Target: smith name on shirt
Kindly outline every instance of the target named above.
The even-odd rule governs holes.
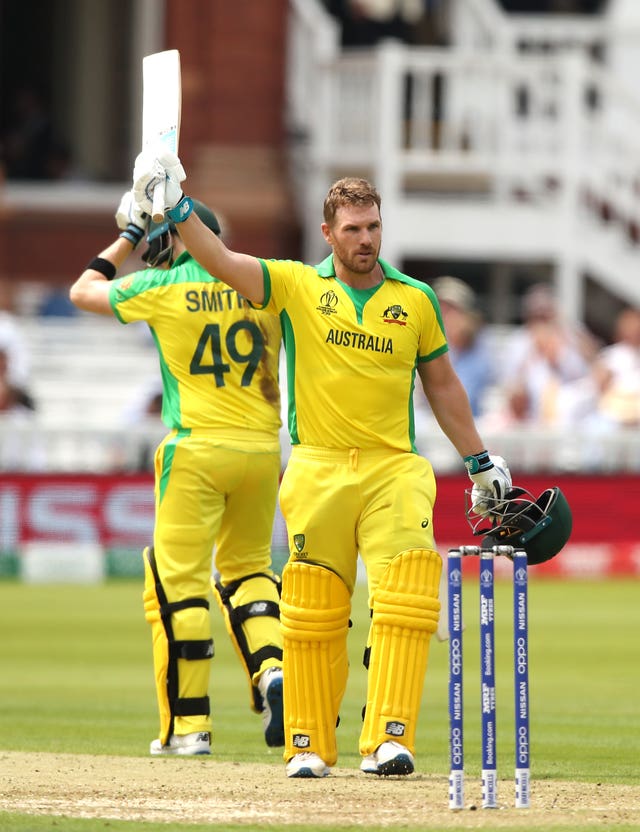
[[[227,287],[213,290],[190,290],[185,293],[186,307],[188,311],[192,312],[207,311],[205,312],[213,311],[220,312],[225,310],[238,309],[248,307],[248,303],[244,297],[231,288]]]

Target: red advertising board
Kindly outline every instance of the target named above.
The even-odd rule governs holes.
[[[546,487],[559,486],[572,509],[573,527],[570,541],[556,558],[534,568],[535,575],[579,575],[585,577],[611,574],[640,576],[640,533],[637,518],[640,501],[640,475],[548,475],[518,475],[517,485],[529,489],[537,498]],[[460,545],[478,544],[478,539],[474,538],[464,516],[464,490],[469,487],[468,478],[461,476],[439,477],[435,519],[436,536],[441,550]]]
[[[0,476],[0,551],[17,551],[22,544],[33,541],[99,543],[106,548],[127,548],[140,549],[151,542],[154,511],[153,480],[150,474],[104,476],[81,474],[31,475],[4,475]],[[566,497],[573,511],[573,532],[570,541],[558,557],[535,568],[535,575],[562,575],[599,576],[609,574],[640,576],[640,536],[638,532],[637,515],[640,502],[640,477],[631,475],[612,476],[552,475],[519,477],[518,484],[538,496],[548,486],[559,485]],[[470,484],[465,475],[439,477],[435,521],[436,539],[441,552],[454,546],[479,543],[473,536],[464,516],[464,491]],[[273,539],[280,548],[284,538],[282,520],[278,515]]]
[[[144,546],[151,542],[154,514],[153,478],[148,475],[114,476],[74,475],[26,475],[1,475],[0,480],[0,549],[16,548],[24,542],[39,541],[99,542],[106,546]]]

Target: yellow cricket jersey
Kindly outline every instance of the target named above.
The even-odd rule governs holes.
[[[429,361],[448,350],[438,303],[431,287],[401,273],[380,259],[384,281],[371,289],[357,290],[342,283],[335,275],[333,257],[329,257],[315,268],[298,262],[261,260],[265,289],[264,308],[280,315],[287,359],[288,423],[292,443],[329,448],[390,448],[416,452],[413,401],[414,380],[418,362]]]
[[[278,381],[278,358],[281,338],[278,318],[257,311],[238,293],[207,273],[188,253],[184,251],[170,269],[149,268],[114,280],[110,288],[110,304],[120,322],[145,321],[150,328],[158,351],[163,384],[162,420],[171,429],[212,429],[222,436],[238,437],[248,430],[252,431],[255,439],[279,440],[280,404]]]

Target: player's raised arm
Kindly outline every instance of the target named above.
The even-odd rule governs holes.
[[[136,159],[133,177],[133,189],[138,204],[144,210],[150,212],[152,208],[153,193],[158,182],[165,181],[165,204],[167,218],[173,222],[184,244],[193,257],[211,274],[236,290],[249,300],[260,306],[264,298],[264,287],[262,269],[257,258],[230,250],[214,233],[203,224],[192,210],[193,204],[191,199],[183,194],[181,183],[186,177],[182,164],[175,154],[163,148],[144,150]]]
[[[110,283],[116,276],[117,272],[145,235],[148,219],[148,215],[141,210],[135,202],[132,192],[128,191],[123,195],[115,216],[117,225],[120,230],[119,236],[107,247],[91,260],[70,289],[70,299],[75,306],[82,310],[105,315],[112,315],[113,311],[109,299]]]

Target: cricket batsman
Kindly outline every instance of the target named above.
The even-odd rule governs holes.
[[[279,624],[279,578],[272,572],[270,547],[280,470],[278,359],[281,339],[278,319],[255,311],[239,293],[202,268],[189,254],[171,222],[152,223],[127,192],[115,214],[120,235],[91,261],[70,289],[70,298],[79,309],[112,316],[124,324],[142,320],[149,326],[157,349],[163,384],[162,418],[169,431],[155,452],[155,523],[153,540],[144,551],[144,611],[151,628],[160,735],[150,745],[151,755],[193,755],[210,754],[212,731],[208,685],[214,651],[208,598],[213,593],[248,679],[251,709],[262,715],[267,746],[284,745],[283,719],[282,636]],[[148,246],[143,256],[148,268],[117,278],[117,271],[145,236]],[[211,210],[197,200],[194,208],[206,227],[219,236],[218,220]]]
[[[488,498],[502,498],[512,484],[504,459],[490,456],[475,426],[466,392],[451,364],[438,301],[429,286],[406,275],[381,258],[382,228],[380,195],[368,181],[354,176],[335,181],[325,198],[321,231],[331,253],[318,265],[258,258],[228,249],[194,214],[192,199],[181,191],[185,173],[178,156],[162,148],[144,150],[136,159],[133,190],[139,205],[148,211],[156,184],[165,184],[165,207],[188,250],[209,273],[219,275],[252,303],[282,321],[287,362],[291,454],[280,490],[280,505],[287,525],[290,555],[282,576],[281,622],[284,640],[285,773],[294,778],[325,777],[338,759],[337,724],[348,675],[347,635],[359,553],[366,568],[371,622],[365,657],[369,683],[359,742],[360,770],[367,775],[408,775],[414,771],[415,739],[431,638],[439,625],[441,558],[434,545],[435,476],[430,462],[416,452],[413,424],[413,384],[419,380],[441,429],[456,449],[473,482],[475,510],[486,513]]]

